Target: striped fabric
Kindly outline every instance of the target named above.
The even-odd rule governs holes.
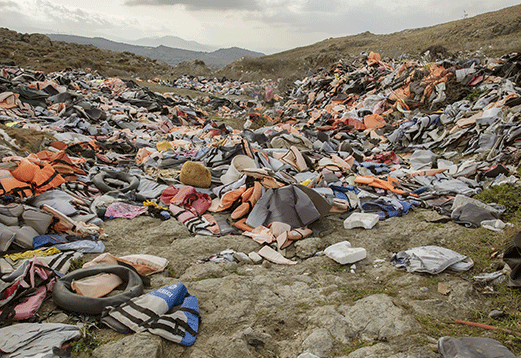
[[[129,331],[142,332],[147,330],[152,333],[179,344],[186,345],[192,345],[195,341],[198,332],[199,324],[199,308],[197,298],[188,294],[186,287],[181,282],[152,291],[153,292],[134,298],[127,302],[117,307],[109,307],[102,315],[102,322],[114,329],[121,332]],[[173,307],[181,305],[178,309]]]

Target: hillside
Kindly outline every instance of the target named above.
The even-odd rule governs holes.
[[[122,52],[130,52],[139,55],[162,61],[173,66],[185,61],[202,60],[210,67],[216,68],[220,68],[246,56],[253,58],[262,56],[265,54],[235,47],[208,52],[202,51],[195,51],[171,47],[160,44],[156,46],[148,46],[134,45],[113,41],[98,37],[93,38],[78,36],[58,34],[46,34],[52,41],[63,41],[68,43],[72,43],[88,45],[93,45],[101,49]]]
[[[51,41],[47,36],[39,34],[21,34],[5,28],[0,28],[0,41],[2,45],[0,49],[0,63],[19,66],[24,68],[47,72],[58,71],[68,68],[81,69],[90,69],[106,76],[128,76],[150,78],[161,76],[166,76],[170,74],[171,66],[161,61],[151,59],[128,52],[118,52],[100,49],[92,45],[71,44],[60,41]]]
[[[438,49],[443,57],[449,57],[460,53],[480,51],[487,56],[498,56],[508,53],[521,50],[521,4],[512,7],[459,20],[424,28],[410,29],[390,34],[379,35],[368,32],[364,32],[356,35],[328,39],[308,46],[301,47],[255,59],[246,59],[233,63],[219,72],[230,77],[240,77],[247,79],[269,76],[273,78],[298,78],[303,76],[309,69],[314,70],[320,67],[329,66],[341,59],[350,61],[358,58],[359,54],[364,51],[374,51],[379,53],[384,57],[397,58],[402,55],[409,57],[416,57],[422,54],[428,49]]]

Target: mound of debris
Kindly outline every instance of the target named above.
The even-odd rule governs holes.
[[[497,233],[519,228],[518,218],[502,204],[479,201],[475,194],[499,186],[518,192],[520,167],[521,54],[509,54],[497,59],[423,62],[417,60],[383,61],[378,53],[363,54],[358,66],[340,64],[296,81],[289,96],[282,97],[270,79],[258,84],[183,76],[173,84],[213,94],[199,99],[152,92],[133,81],[70,69],[48,74],[4,65],[0,71],[0,138],[2,162],[0,166],[0,268],[2,273],[0,307],[0,352],[15,355],[64,355],[55,348],[82,336],[76,322],[86,316],[109,330],[135,334],[99,347],[94,354],[103,357],[133,346],[133,356],[161,356],[161,339],[171,342],[164,356],[238,356],[327,357],[341,355],[342,349],[363,346],[348,356],[433,356],[432,339],[445,358],[455,351],[483,351],[484,345],[506,357],[513,356],[503,344],[519,348],[503,339],[433,337],[422,331],[420,316],[441,319],[465,318],[469,309],[476,309],[484,295],[461,275],[474,269],[476,285],[483,291],[519,286],[519,234],[515,234],[502,262],[485,269],[474,247],[458,246],[451,241],[478,227]],[[450,235],[441,239],[419,223],[421,215],[429,224],[450,223]],[[245,121],[241,130],[211,118],[217,113]],[[431,293],[419,274],[444,278]],[[220,95],[260,93],[251,101],[231,100]],[[488,329],[483,323],[458,321]],[[494,259],[502,243],[495,241]],[[81,257],[89,261],[77,267]]]

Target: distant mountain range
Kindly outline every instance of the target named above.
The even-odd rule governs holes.
[[[211,47],[200,44],[194,41],[187,41],[174,36],[166,36],[159,38],[142,38],[133,42],[141,44],[139,45],[112,41],[104,38],[98,37],[92,38],[79,36],[59,34],[45,34],[53,41],[61,41],[86,45],[93,45],[101,49],[123,52],[129,52],[154,59],[161,60],[170,65],[174,66],[184,61],[203,60],[207,66],[215,68],[221,68],[243,57],[250,57],[254,58],[264,56],[265,54],[236,47],[215,50],[210,52],[201,50],[197,51],[171,47],[163,44],[166,43],[170,45],[191,46],[191,48],[211,49]]]
[[[176,36],[164,36],[160,37],[149,37],[127,42],[134,45],[152,47],[157,47],[162,45],[173,48],[180,49],[195,51],[211,52],[220,49],[215,46],[206,45],[199,43],[195,41],[188,41]]]

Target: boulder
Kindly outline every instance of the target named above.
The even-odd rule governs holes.
[[[329,357],[332,350],[334,346],[334,340],[330,333],[329,333],[327,329],[321,328],[319,329],[315,329],[304,341],[302,345],[303,351],[311,353],[316,355],[319,357]]]
[[[309,258],[313,256],[318,252],[324,250],[326,244],[323,239],[316,237],[312,237],[304,239],[295,241],[293,245],[295,245],[296,251],[296,255],[298,258],[305,259]]]

